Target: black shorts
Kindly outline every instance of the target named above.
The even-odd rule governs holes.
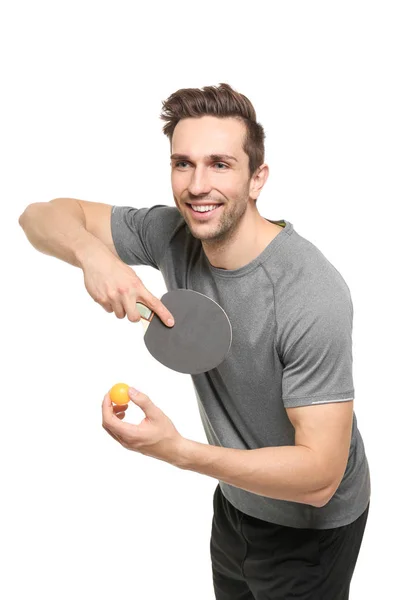
[[[287,527],[267,522],[247,515],[235,508],[223,495],[218,484],[214,494],[214,512],[210,545],[213,579],[216,600],[348,600],[350,583],[358,556],[368,516],[369,506],[357,520],[348,525],[324,530]]]

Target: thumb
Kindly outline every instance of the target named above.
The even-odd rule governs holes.
[[[130,387],[128,390],[128,394],[131,400],[138,406],[143,410],[147,417],[151,418],[156,416],[157,408],[155,404],[151,400],[148,396],[140,392],[134,388]]]

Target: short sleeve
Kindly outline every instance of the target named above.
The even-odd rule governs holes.
[[[346,284],[333,286],[329,291],[325,287],[318,293],[309,293],[307,301],[297,307],[296,316],[287,325],[284,338],[282,386],[282,398],[285,408],[350,400],[354,399],[354,391],[352,369],[352,344],[353,308],[349,291]]]
[[[178,210],[174,207],[162,205],[155,205],[149,208],[136,208],[128,206],[121,206],[113,205],[111,215],[111,232],[116,251],[123,262],[130,265],[147,265],[159,269],[166,249],[182,219]]]

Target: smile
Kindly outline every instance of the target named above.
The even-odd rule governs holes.
[[[204,220],[210,218],[210,216],[217,212],[223,205],[210,205],[194,206],[189,204],[190,209],[192,214],[195,215],[196,219],[200,220]]]
[[[207,212],[213,210],[215,210],[220,205],[215,205],[197,206],[191,205],[191,208],[197,212]]]

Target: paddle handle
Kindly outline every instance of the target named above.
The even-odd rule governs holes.
[[[153,315],[153,311],[143,304],[137,301],[136,306],[142,318],[150,322]]]

